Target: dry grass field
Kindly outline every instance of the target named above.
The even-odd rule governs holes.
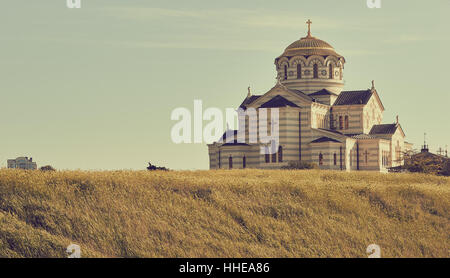
[[[0,257],[67,257],[66,248],[72,242],[81,246],[82,257],[367,257],[366,247],[373,242],[381,246],[381,257],[450,257],[450,178],[418,174],[347,173],[315,170],[306,171],[248,170],[150,172],[146,171],[115,171],[95,172],[73,171],[51,172],[8,170],[0,170]]]

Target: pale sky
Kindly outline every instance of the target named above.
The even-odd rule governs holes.
[[[202,99],[204,107],[237,107],[245,97],[249,84],[254,94],[263,94],[275,85],[274,60],[288,45],[306,34],[306,20],[311,19],[313,35],[331,44],[347,61],[344,72],[345,90],[368,89],[373,78],[385,108],[384,123],[393,123],[397,114],[407,137],[418,149],[423,142],[423,133],[427,132],[431,151],[450,143],[450,134],[448,120],[450,65],[449,15],[450,1],[382,0],[382,9],[368,9],[365,0],[234,1],[194,0],[163,1],[145,0],[82,0],[82,9],[68,9],[64,0],[0,0],[0,167],[6,167],[6,160],[20,156],[32,156],[39,166],[50,164],[59,169],[145,169],[147,161],[174,169],[208,169],[207,144],[173,144],[169,133],[175,122],[170,119],[171,112],[178,107],[193,109],[193,99]]]

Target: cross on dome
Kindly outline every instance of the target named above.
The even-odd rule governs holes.
[[[305,23],[308,24],[308,32],[307,37],[311,37],[311,26],[312,22],[309,18],[308,21]]]

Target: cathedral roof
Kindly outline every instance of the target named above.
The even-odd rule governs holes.
[[[245,99],[244,100],[239,107],[245,109],[246,109],[248,105],[250,105],[252,103],[260,97],[262,96],[260,95],[250,95],[252,96],[248,97]]]
[[[323,137],[319,138],[315,140],[311,141],[311,143],[315,143],[330,142],[341,143],[340,141],[327,137]]]
[[[350,137],[354,139],[378,139],[378,137],[372,135],[366,134],[354,134],[350,135],[347,135]]]
[[[367,104],[369,100],[373,93],[369,88],[368,90],[352,91],[342,91],[339,96],[336,100],[334,104],[335,106],[338,105],[350,105]]]
[[[237,140],[236,139],[236,136],[238,132],[238,130],[226,130],[221,138],[222,143],[223,142],[227,142],[227,138],[233,138],[233,140],[228,139],[228,140],[233,141]]]
[[[374,125],[369,133],[370,135],[379,134],[394,134],[396,131],[399,125],[397,124],[381,124],[379,125]]]
[[[322,90],[315,92],[311,94],[308,95],[311,96],[322,96],[333,95],[337,96],[338,95],[326,89],[322,89]]]
[[[221,146],[249,146],[249,145],[245,143],[241,143],[234,142],[230,143],[226,143]]]
[[[284,107],[288,106],[293,107],[299,107],[299,106],[283,97],[284,96],[277,95],[270,100],[260,106],[260,108],[267,108]]]

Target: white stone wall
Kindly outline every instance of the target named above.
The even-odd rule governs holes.
[[[358,134],[363,133],[363,118],[362,116],[364,108],[364,105],[347,105],[343,106],[334,106],[331,113],[333,116],[335,130],[345,134]],[[345,117],[348,117],[348,128],[346,125]],[[340,122],[340,117],[342,117],[342,127],[341,129]]]
[[[372,96],[368,103],[364,106],[364,110],[362,112],[362,117],[363,127],[362,133],[369,133],[373,126],[376,125],[381,124],[383,119],[383,111],[375,96]]]

